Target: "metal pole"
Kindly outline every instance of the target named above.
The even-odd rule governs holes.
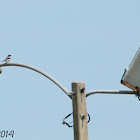
[[[92,91],[91,91],[87,93],[86,92],[86,97],[90,96],[90,95],[99,93],[100,94],[122,94],[135,95],[136,93],[136,91],[130,91],[116,90],[94,90]]]
[[[16,63],[2,63],[4,64],[0,64],[0,74],[2,71],[1,67],[8,66],[15,66],[27,68],[37,72],[41,74],[49,79],[54,83],[61,89],[71,98],[71,92],[68,91],[64,86],[51,76],[45,72],[43,72],[43,71],[32,66],[26,64]]]
[[[82,82],[74,82],[72,83],[72,87],[73,95],[72,93],[73,108],[73,112],[74,128],[74,140],[88,140],[88,131],[87,120],[86,103],[85,85],[83,82]]]

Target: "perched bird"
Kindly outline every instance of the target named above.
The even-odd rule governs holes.
[[[2,61],[2,62],[6,61],[7,64],[10,60],[11,58],[11,55],[8,55],[5,60]]]

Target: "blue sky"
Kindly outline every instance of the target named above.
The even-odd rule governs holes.
[[[39,68],[55,78],[61,83],[71,92],[71,83],[74,81],[84,81],[86,86],[86,91],[103,89],[108,90],[129,90],[128,88],[120,84],[124,69],[128,67],[135,54],[140,46],[140,20],[139,15],[140,11],[139,7],[140,3],[138,0],[119,0],[115,1],[109,0],[84,0],[78,1],[50,0],[52,1],[44,0],[5,0],[0,2],[0,61],[4,59],[8,54],[12,54],[11,62],[27,64]],[[63,118],[72,112],[72,101],[55,85],[50,81],[41,75],[28,69],[17,67],[4,67],[3,72],[0,76],[1,89],[0,96],[0,109],[1,113],[0,118],[0,131],[6,130],[10,131],[14,129],[15,133],[13,140],[49,139],[53,140],[58,139],[62,139],[73,140],[73,129],[62,125]],[[91,121],[88,126],[89,134],[89,140],[109,140],[107,139],[120,140],[139,140],[139,133],[140,101],[133,95],[93,95],[87,98],[87,111],[91,117]],[[70,121],[73,120],[71,116]],[[8,137],[9,140],[13,138]]]

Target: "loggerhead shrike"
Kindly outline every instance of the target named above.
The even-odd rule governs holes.
[[[2,61],[2,62],[6,61],[7,64],[10,60],[11,58],[11,55],[8,55],[5,60]]]

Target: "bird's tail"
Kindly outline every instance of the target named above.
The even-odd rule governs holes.
[[[4,62],[6,60],[1,61]]]

